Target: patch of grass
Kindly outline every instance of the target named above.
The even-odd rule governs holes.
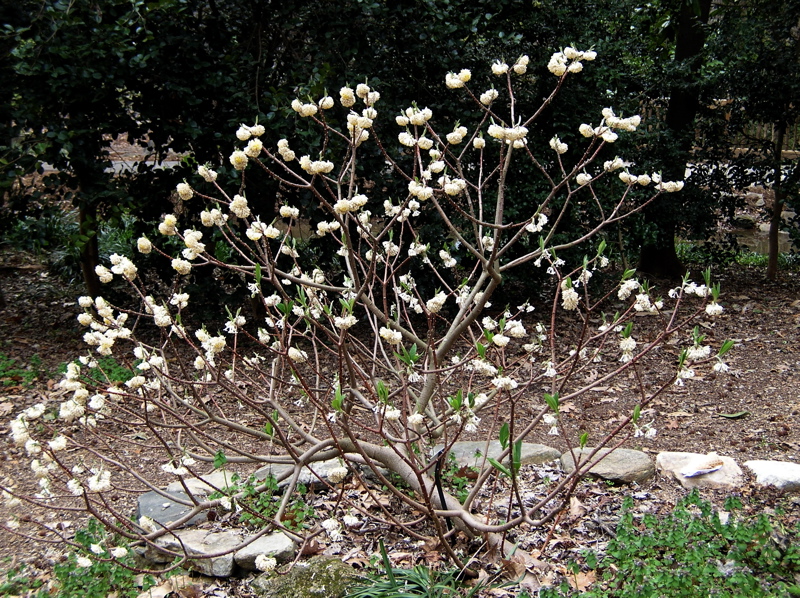
[[[4,386],[20,385],[25,386],[29,386],[36,380],[42,378],[47,377],[48,373],[42,366],[42,359],[37,355],[31,356],[27,366],[22,366],[14,359],[4,354],[0,354],[0,383]]]
[[[739,265],[766,268],[768,263],[768,255],[746,251],[742,251],[736,256],[736,261]],[[780,253],[778,256],[778,267],[783,270],[792,270],[800,267],[800,254],[788,253]]]
[[[763,513],[751,519],[737,519],[734,512],[742,506],[738,499],[729,498],[724,508],[732,513],[725,524],[709,502],[702,500],[696,490],[677,504],[671,515],[660,519],[648,513],[638,520],[631,510],[633,503],[630,498],[626,499],[615,539],[609,542],[605,556],[599,559],[592,553],[584,554],[587,567],[598,572],[599,581],[579,596],[587,598],[615,597],[666,596],[673,598],[693,598],[699,596],[713,596],[723,598],[797,596],[800,591],[794,577],[800,573],[800,548],[797,543],[800,525],[790,532]],[[542,591],[541,598],[555,598],[580,595],[565,583],[561,588]]]
[[[392,567],[382,541],[380,545],[383,568],[382,574],[367,577],[362,584],[357,586],[347,593],[346,598],[472,598],[479,595],[484,586],[480,584],[470,588],[461,581],[458,570],[438,571],[425,566],[416,566],[411,569],[401,569]]]
[[[98,385],[107,385],[111,383],[123,383],[132,378],[136,373],[126,365],[120,363],[113,357],[102,357],[97,359],[94,367],[88,368],[77,360],[74,362],[81,370],[81,374],[87,384]],[[64,374],[67,370],[67,364],[63,363],[58,369],[58,374]]]

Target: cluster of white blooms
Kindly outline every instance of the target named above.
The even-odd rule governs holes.
[[[504,63],[503,61],[497,60],[492,65],[491,69],[493,74],[499,76],[506,74],[508,72],[509,68],[508,64]]]
[[[245,169],[248,163],[248,156],[244,151],[236,150],[230,155],[229,160],[234,169],[241,171]]]
[[[110,260],[112,264],[111,271],[112,273],[123,276],[127,281],[132,281],[136,278],[137,272],[137,268],[130,259],[124,256],[121,256],[115,253],[110,256]]]
[[[207,227],[218,226],[222,226],[228,221],[228,215],[224,214],[217,208],[213,208],[212,210],[203,210],[200,215],[202,224]]]
[[[399,277],[400,285],[393,288],[395,292],[401,300],[405,302],[412,311],[419,314],[423,313],[423,309],[417,297],[413,295],[411,291],[417,286],[411,274],[404,274]],[[396,247],[399,252],[399,247],[390,242],[384,242],[384,248],[386,251],[387,255],[393,255]]]
[[[338,520],[334,518],[329,518],[322,522],[321,525],[326,532],[329,538],[334,542],[336,542],[342,539],[342,527]]]
[[[236,137],[243,142],[248,140],[252,137],[258,137],[262,136],[265,132],[265,126],[256,124],[252,126],[241,124],[239,128],[236,133]]]
[[[164,216],[163,221],[159,224],[158,229],[160,234],[167,236],[172,236],[177,234],[177,228],[176,230],[177,221],[177,217],[173,214],[168,214]]]
[[[289,146],[288,140],[284,139],[280,139],[277,144],[279,155],[285,160],[283,161],[290,162],[296,158],[295,152],[290,149]]]
[[[339,200],[334,204],[333,208],[336,213],[342,215],[350,212],[354,212],[359,210],[368,202],[368,198],[362,194],[358,194],[349,199],[345,198]]]
[[[660,175],[654,173],[651,175],[645,174],[635,175],[626,170],[619,174],[620,180],[630,186],[638,184],[642,186],[646,186],[653,182],[660,183]]]
[[[562,289],[561,293],[562,299],[562,308],[569,311],[575,310],[577,308],[579,301],[579,296],[573,287],[571,283],[567,283],[569,279],[565,279],[562,283]]]
[[[452,132],[447,134],[446,137],[448,143],[455,145],[460,144],[468,133],[467,127],[461,126],[456,126]]]
[[[677,192],[683,189],[684,185],[684,181],[662,181],[657,184],[656,187],[658,190],[662,190],[668,193]]]
[[[641,293],[636,295],[636,300],[634,306],[635,311],[645,313],[656,313],[663,308],[663,301],[659,300],[652,302],[648,294]]]
[[[162,471],[181,477],[188,475],[190,473],[186,466],[191,466],[195,464],[195,459],[185,455],[177,460],[177,466],[173,460],[161,466]]]
[[[657,433],[657,429],[653,427],[653,422],[649,422],[640,426],[634,422],[634,437],[642,437],[646,439],[650,439],[655,437]]]
[[[226,346],[226,340],[224,336],[220,335],[216,336],[212,336],[204,329],[200,329],[195,332],[196,337],[201,343],[201,345],[205,352],[205,358],[208,363],[213,365],[215,356],[223,351]]]
[[[439,251],[439,256],[442,261],[444,266],[450,268],[457,266],[457,261],[453,258],[449,252],[443,249]]]
[[[254,563],[257,570],[264,572],[270,572],[274,571],[277,565],[277,561],[274,557],[268,556],[265,554],[259,554],[256,558]]]
[[[525,55],[520,56],[512,67],[513,72],[518,75],[522,75],[526,73],[528,65],[530,61],[529,56]]]
[[[402,340],[402,334],[398,331],[396,331],[386,327],[381,327],[379,331],[379,335],[391,345],[395,345],[399,344]]]
[[[409,125],[422,126],[434,116],[428,107],[421,109],[415,106],[406,108],[405,112],[395,118],[397,124],[404,127]],[[429,148],[421,148],[424,149],[431,149]]]
[[[560,140],[559,136],[554,136],[549,143],[550,147],[559,155],[566,153],[568,149],[568,145]]]
[[[711,347],[707,345],[700,345],[696,343],[687,350],[686,358],[691,361],[697,361],[705,359],[710,356]]]
[[[171,264],[173,269],[177,272],[182,275],[187,275],[190,273],[192,266],[190,262],[186,260],[178,258],[173,259]]]
[[[344,480],[348,476],[349,471],[347,467],[341,466],[337,466],[339,467],[334,467],[329,470],[326,475],[327,479],[333,484],[337,484]]]
[[[431,198],[433,195],[434,190],[423,182],[419,182],[415,180],[411,180],[408,185],[409,194],[421,201],[425,201]],[[394,208],[389,200],[386,200],[384,205],[386,208],[386,203]],[[400,206],[396,206],[398,214],[400,210]]]
[[[426,302],[426,306],[429,312],[433,313],[437,313],[441,310],[445,303],[447,298],[447,294],[441,290],[432,298]]]
[[[271,239],[276,239],[281,235],[280,230],[270,224],[263,223],[257,217],[256,220],[252,222],[246,231],[246,236],[251,240],[256,241],[264,237]]]
[[[111,481],[111,471],[104,469],[92,470],[94,475],[90,476],[87,480],[87,485],[90,492],[104,492],[108,491],[112,488]]]
[[[309,117],[313,116],[317,114],[318,108],[317,104],[313,103],[303,103],[298,99],[294,99],[291,103],[292,109],[296,112],[302,117]]]
[[[458,195],[466,189],[467,185],[465,180],[458,178],[451,178],[448,176],[443,176],[439,178],[438,182],[446,194],[452,196]]]
[[[488,90],[487,90],[481,94],[479,99],[481,103],[487,106],[491,104],[499,96],[499,92],[493,88]]]
[[[338,316],[334,318],[334,323],[335,327],[345,330],[348,329],[357,324],[358,320],[354,315],[350,314],[343,316]]]
[[[281,217],[288,218],[292,218],[297,219],[300,213],[298,208],[285,205],[280,207],[280,212]]]
[[[514,146],[515,148],[519,148],[525,145],[528,129],[522,125],[518,125],[511,127],[503,127],[499,125],[493,124],[488,127],[487,132],[490,137]]]
[[[550,72],[559,77],[567,73],[576,73],[581,72],[583,66],[581,61],[592,61],[596,58],[596,54],[593,50],[583,51],[579,51],[571,47],[566,47],[563,51],[554,53],[551,57],[547,67]]]
[[[525,230],[531,233],[541,232],[543,228],[548,221],[548,217],[544,213],[540,213],[533,217],[529,223],[525,225]]]
[[[447,88],[455,89],[462,88],[471,78],[471,71],[467,69],[462,69],[458,74],[450,72],[446,74],[445,81]]]
[[[129,339],[132,331],[124,326],[128,318],[128,314],[120,313],[115,317],[111,308],[102,297],[97,297],[94,301],[89,297],[81,297],[78,302],[86,311],[78,316],[79,322],[83,325],[91,327],[92,331],[85,334],[83,338],[88,345],[97,347],[97,352],[102,355],[110,355],[117,339]],[[97,314],[98,320],[89,310],[93,307]]]
[[[548,435],[559,436],[558,423],[558,419],[555,415],[547,413],[543,415],[542,420],[545,425],[550,426],[548,433]]]
[[[633,352],[637,344],[635,340],[631,336],[621,338],[619,345],[622,352],[620,359],[621,362],[628,362],[632,360],[633,356]]]
[[[206,165],[200,165],[197,170],[198,175],[202,177],[206,182],[213,183],[217,180],[217,172],[213,170]]]
[[[148,254],[152,251],[153,247],[152,242],[145,236],[141,236],[137,241],[137,249],[140,253],[144,254]]]
[[[618,299],[623,300],[628,299],[633,291],[640,289],[640,283],[634,279],[630,279],[623,282],[620,286],[618,293]]]
[[[307,155],[301,157],[299,161],[300,167],[305,171],[313,175],[330,173],[333,170],[334,166],[333,162],[323,160],[313,161]]]
[[[619,157],[616,157],[612,160],[604,162],[604,170],[608,172],[631,166],[631,163],[626,161]]]
[[[515,320],[511,319],[506,321],[504,328],[504,333],[513,338],[523,338],[528,335],[523,324],[520,320]]]
[[[289,359],[296,363],[302,363],[308,361],[308,355],[305,351],[290,347],[287,353]]]
[[[183,234],[184,242],[186,246],[182,253],[183,257],[188,260],[194,260],[199,255],[205,251],[205,244],[201,242],[203,236],[202,232],[189,229],[186,229]]]
[[[251,213],[248,204],[247,200],[242,196],[237,194],[234,197],[229,206],[231,211],[238,217],[243,219],[249,217]]]
[[[586,173],[579,173],[576,177],[576,181],[578,185],[583,186],[587,184],[592,181],[592,176]]]
[[[249,140],[246,146],[243,151],[248,157],[253,158],[258,158],[261,153],[263,149],[263,143],[260,139],[254,138]]]
[[[675,383],[676,386],[684,386],[684,380],[694,378],[695,374],[694,370],[686,367],[683,367],[678,371]]]
[[[176,190],[181,200],[186,201],[193,197],[194,193],[190,185],[184,182],[177,183]]]
[[[492,383],[497,389],[502,390],[513,390],[517,388],[518,384],[515,380],[507,376],[500,376],[492,379]]]

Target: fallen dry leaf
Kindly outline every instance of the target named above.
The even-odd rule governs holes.
[[[575,575],[568,575],[567,580],[570,586],[578,591],[583,592],[596,581],[596,572],[594,570],[586,572],[580,572]]]
[[[569,514],[572,519],[577,519],[583,516],[587,512],[584,506],[577,497],[573,496],[570,499],[570,503]]]
[[[169,594],[176,593],[180,591],[194,586],[195,580],[189,576],[185,575],[180,575],[169,578],[160,585],[149,589],[139,594],[136,598],[166,598]],[[194,598],[194,596],[200,596],[200,588],[198,584],[198,590],[194,595],[188,594],[180,594],[186,598]]]

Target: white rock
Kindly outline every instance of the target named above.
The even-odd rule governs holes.
[[[256,558],[262,554],[274,558],[279,562],[285,562],[293,558],[295,554],[296,548],[294,541],[282,532],[276,532],[261,537],[241,549],[234,554],[234,559],[237,565],[245,569],[253,571],[257,569],[255,565]]]
[[[200,557],[207,555],[228,551],[228,553],[218,557],[192,559],[189,564],[190,568],[203,574],[216,577],[228,577],[233,573],[234,563],[233,549],[241,543],[243,539],[242,535],[234,532],[212,532],[207,530],[193,529],[175,531],[172,535],[164,536],[155,541],[157,546],[176,553],[182,553],[185,547],[187,555]],[[144,555],[147,559],[157,563],[171,562],[173,557],[149,546]]]
[[[755,474],[757,483],[763,486],[771,485],[785,491],[796,491],[800,490],[800,464],[788,462],[764,460],[750,460],[743,464],[747,467]]]
[[[669,474],[679,481],[682,486],[688,489],[695,488],[720,488],[731,489],[739,486],[742,481],[742,470],[732,458],[713,454],[706,455],[684,452],[662,452],[657,455],[656,464],[658,470]],[[717,460],[722,462],[721,467],[716,468],[716,461],[712,466],[713,471],[703,474],[697,471]],[[689,473],[696,472],[694,476],[683,475],[683,471]]]

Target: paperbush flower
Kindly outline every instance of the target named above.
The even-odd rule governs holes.
[[[245,169],[247,165],[248,159],[247,155],[244,151],[236,150],[230,156],[229,160],[234,169],[241,171]]]
[[[558,154],[564,154],[568,149],[568,144],[561,142],[558,136],[554,136],[549,143],[551,148]]]
[[[566,310],[574,310],[577,308],[579,301],[579,296],[577,292],[571,287],[562,290],[562,307]]]
[[[379,331],[380,336],[390,344],[395,345],[399,344],[402,340],[402,335],[399,331],[395,331],[390,329],[386,327],[381,327]]]
[[[340,96],[340,100],[341,104],[345,107],[352,107],[355,103],[355,95],[353,89],[348,87],[342,87],[339,92]]]
[[[590,175],[586,173],[579,173],[576,178],[576,182],[580,185],[582,186],[588,184],[592,179],[591,175]]]
[[[137,248],[139,252],[145,254],[149,254],[152,250],[152,244],[146,236],[141,236],[137,241]]]
[[[177,184],[176,189],[178,194],[181,199],[185,201],[190,199],[193,197],[194,193],[190,186],[187,183],[184,182]]]
[[[270,572],[274,571],[277,565],[277,561],[274,557],[270,557],[265,554],[259,554],[256,558],[254,563],[256,568],[260,571],[265,572]]]
[[[494,75],[500,76],[508,72],[509,68],[507,64],[499,60],[494,62],[491,68]]]
[[[308,360],[308,356],[306,352],[295,348],[291,346],[288,350],[288,357],[293,361],[297,363],[302,363]]]
[[[211,183],[215,182],[217,177],[217,173],[213,170],[204,165],[199,166],[197,171],[199,176],[200,176],[207,182]]]
[[[706,314],[713,316],[720,315],[723,311],[723,307],[715,302],[710,302],[705,309]]]
[[[512,390],[518,388],[518,383],[510,377],[504,376],[492,378],[492,384],[500,390]]]
[[[190,273],[192,266],[190,262],[185,260],[176,258],[172,260],[172,268],[182,275],[186,275]]]

